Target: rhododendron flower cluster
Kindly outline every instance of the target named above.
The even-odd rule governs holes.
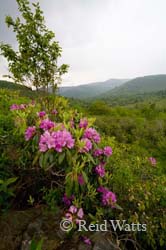
[[[95,167],[95,171],[100,177],[104,177],[105,175],[105,168],[104,167],[105,163],[100,163],[99,165]]]
[[[62,152],[62,150],[65,146],[66,147],[70,149],[74,147],[74,142],[75,140],[73,139],[71,133],[66,130],[57,130],[59,131],[48,132],[50,131],[45,131],[43,135],[41,135],[39,143],[39,149],[41,152],[45,152],[49,149],[53,149],[58,152]]]
[[[104,155],[108,157],[112,155],[112,148],[108,146],[107,146],[103,148],[105,149],[103,151]]]
[[[99,148],[97,149],[95,149],[93,153],[94,156],[97,157],[103,154],[103,150]]]
[[[27,106],[27,104],[23,104],[17,105],[18,104],[13,104],[10,106],[10,110],[25,110],[25,109]]]
[[[81,120],[80,118],[79,128],[83,128],[86,129],[88,125],[88,122],[86,118],[82,118]]]
[[[100,149],[100,148],[94,150],[93,155],[96,157],[103,155],[107,156],[108,157],[112,155],[112,148],[108,146],[104,147],[104,149]]]
[[[36,127],[34,126],[30,127],[28,127],[25,132],[25,140],[28,141],[29,140],[35,135],[36,131]]]
[[[153,157],[149,157],[149,159],[148,159],[151,164],[151,165],[155,166],[157,162],[155,158]]]
[[[43,119],[45,120],[42,120],[40,124],[40,128],[44,130],[48,130],[55,127],[55,123],[48,119]]]
[[[79,152],[82,153],[89,152],[92,148],[92,144],[90,140],[86,138],[81,139],[81,142],[84,142],[84,146],[81,148],[80,148]]]
[[[65,216],[69,221],[74,222],[77,224],[80,222],[78,221],[84,217],[84,212],[82,208],[77,209],[79,208],[75,207],[77,206],[71,205],[66,214],[65,215]]]
[[[91,140],[95,142],[95,143],[99,143],[101,139],[99,134],[95,129],[90,127],[91,128],[88,128],[85,130],[83,138],[86,138]]]
[[[46,112],[44,111],[40,111],[39,113],[38,111],[38,115],[41,119],[42,118],[46,115]]]
[[[115,193],[112,192],[106,188],[101,186],[102,187],[100,187],[96,190],[101,193],[102,193],[102,204],[105,206],[111,206],[113,208],[117,200],[116,197]]]
[[[82,174],[79,174],[78,177],[78,182],[80,186],[84,185],[85,183],[85,181]]]
[[[69,197],[67,197],[66,193],[65,193],[62,199],[63,203],[67,206],[70,206],[72,202],[74,199],[74,195],[72,195]]]

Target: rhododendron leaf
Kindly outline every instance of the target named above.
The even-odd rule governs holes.
[[[39,150],[35,157],[32,163],[32,166],[34,166],[39,159],[39,158],[41,154],[41,152]]]
[[[74,182],[73,181],[71,177],[71,171],[70,173],[66,175],[65,183],[66,185],[66,190],[65,191],[67,196],[70,197],[72,193],[73,187]]]
[[[49,155],[49,162],[52,163],[54,162],[54,156],[52,152],[50,152]]]
[[[5,181],[5,185],[7,186],[15,182],[18,178],[19,177],[13,177],[6,180],[8,181]]]
[[[115,208],[122,211],[124,209],[116,203],[115,205],[114,203],[114,208]]]
[[[44,155],[42,153],[39,158],[39,164],[42,169],[43,167],[43,161]]]
[[[91,162],[94,164],[96,164],[95,160],[94,159],[90,154],[86,154]]]
[[[49,152],[44,153],[46,154],[41,154],[40,158],[39,159],[39,163],[42,169],[43,167],[45,170],[48,164]]]
[[[84,171],[82,171],[83,178],[86,184],[87,182],[88,184],[88,177]]]
[[[72,156],[70,150],[66,150],[66,155],[68,164],[71,165],[72,165]]]
[[[96,217],[89,213],[88,214],[89,218],[93,221],[90,222],[92,223],[96,221]]]
[[[64,161],[65,157],[65,152],[64,152],[60,154],[58,158],[58,163],[60,164]]]

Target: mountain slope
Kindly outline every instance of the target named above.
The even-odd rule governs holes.
[[[127,81],[129,81],[126,79],[112,79],[102,82],[98,82],[87,84],[77,86],[65,87],[60,87],[59,90],[59,94],[66,97],[71,97],[80,99],[91,98],[106,92],[116,87],[121,85]]]
[[[23,85],[14,83],[15,82],[4,81],[6,80],[0,80],[0,89],[8,89],[14,91],[19,91],[19,95],[22,96],[28,97],[33,99],[34,98],[43,94],[42,91],[36,92],[38,91],[32,91],[32,89]]]
[[[100,98],[109,98],[109,96],[126,96],[131,95],[148,93],[162,91],[162,90],[166,90],[166,75],[151,75],[149,76],[139,77],[129,81],[125,83],[121,86],[115,88],[97,97]]]

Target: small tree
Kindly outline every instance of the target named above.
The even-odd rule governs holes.
[[[21,18],[17,17],[14,21],[11,16],[7,16],[5,21],[8,27],[12,27],[13,31],[16,33],[16,37],[18,42],[18,51],[16,51],[8,44],[1,43],[0,46],[1,55],[3,55],[8,61],[8,65],[11,75],[7,76],[11,78],[16,82],[26,85],[34,86],[37,88],[42,87],[48,91],[48,87],[51,86],[54,92],[57,87],[57,83],[60,83],[62,74],[66,73],[68,69],[68,65],[64,64],[58,67],[57,62],[58,58],[61,56],[62,48],[60,47],[58,42],[54,40],[55,34],[51,31],[46,28],[45,21],[39,3],[32,3],[32,9],[28,0],[16,0],[18,5],[19,12],[21,13]]]

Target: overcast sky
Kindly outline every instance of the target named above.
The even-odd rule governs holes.
[[[62,59],[59,61],[70,65],[69,72],[63,78],[64,85],[87,83],[97,81],[103,81],[112,78],[133,78],[139,76],[154,74],[166,74],[166,0],[39,0],[40,4],[45,16],[47,26],[55,32],[56,38],[60,43],[63,50]],[[17,5],[15,0],[0,0],[0,40],[12,44],[15,48],[17,45],[14,34],[11,29],[7,29],[4,23],[4,18],[6,14],[17,16]],[[4,59],[0,56],[0,77],[2,80],[2,75],[7,73],[7,64]]]

